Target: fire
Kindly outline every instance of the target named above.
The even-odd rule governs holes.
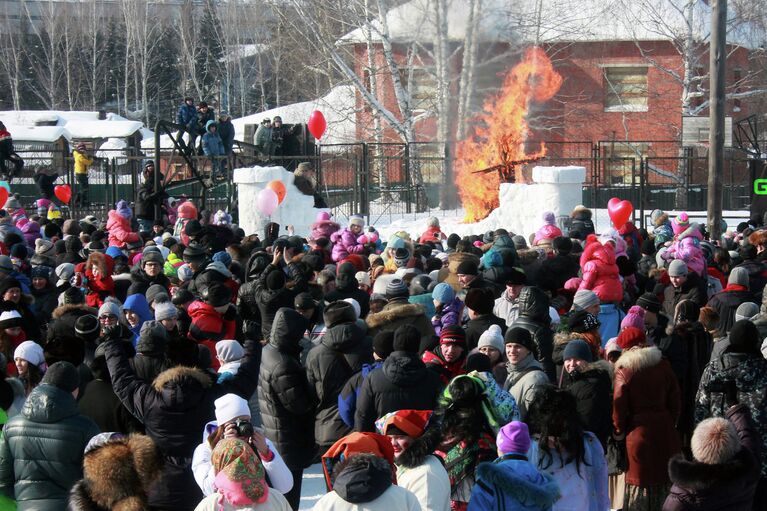
[[[473,129],[468,138],[459,142],[456,149],[456,184],[466,212],[464,222],[475,222],[488,216],[491,211],[498,207],[499,171],[476,172],[495,167],[510,170],[515,162],[542,157],[547,153],[544,144],[534,153],[525,153],[525,141],[529,132],[526,120],[530,101],[543,102],[552,98],[562,85],[562,78],[553,68],[551,61],[542,49],[536,47],[527,50],[522,61],[513,67],[505,78],[501,91],[485,100],[482,114],[472,119]]]

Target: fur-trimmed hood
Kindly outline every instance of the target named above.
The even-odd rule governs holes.
[[[386,305],[382,311],[378,313],[369,314],[365,320],[369,328],[377,328],[398,319],[400,319],[425,315],[425,309],[423,305],[405,302],[399,303],[395,302]]]
[[[90,307],[84,304],[66,304],[57,307],[53,310],[52,315],[53,320],[60,319],[64,315],[74,311],[82,311],[83,314],[91,314],[97,317],[98,310],[92,307]]]
[[[670,459],[668,469],[670,480],[676,485],[689,491],[698,492],[710,489],[721,489],[721,485],[731,483],[744,478],[753,473],[756,460],[748,450],[743,448],[731,459],[723,464],[708,464],[686,459],[680,453]]]
[[[654,346],[647,347],[636,347],[623,352],[615,364],[615,370],[624,368],[635,372],[658,365],[662,360],[662,353],[660,349]]]
[[[584,377],[588,378],[591,374],[599,372],[604,372],[609,375],[611,382],[613,378],[613,372],[614,370],[612,364],[605,360],[600,359],[586,365],[581,371],[578,371],[577,376],[573,377],[571,374],[571,378],[575,380]]]
[[[539,247],[537,248],[533,248],[521,249],[517,251],[517,263],[521,266],[526,266],[533,263],[541,258],[541,251],[545,251],[543,248]]]
[[[86,264],[86,272],[90,275],[92,266],[96,266],[99,268],[100,278],[104,278],[112,276],[113,262],[112,258],[101,253],[97,252],[92,252],[88,257]]]
[[[168,387],[175,386],[189,382],[196,383],[204,389],[211,387],[212,383],[211,378],[202,371],[198,369],[184,366],[176,366],[161,373],[155,378],[152,385],[155,391],[162,392]]]
[[[476,472],[478,483],[486,487],[491,485],[498,488],[502,494],[524,503],[528,506],[540,509],[549,509],[560,497],[559,486],[552,476],[544,472],[536,471],[528,461],[518,460],[480,463],[477,467]],[[518,466],[522,470],[515,470]]]

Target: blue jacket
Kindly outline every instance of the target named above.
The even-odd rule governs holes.
[[[620,331],[620,324],[625,315],[625,314],[617,305],[610,303],[600,305],[600,311],[598,315],[598,319],[601,324],[599,329],[603,348],[611,338],[616,337]]]
[[[202,138],[202,145],[203,151],[206,156],[220,156],[225,155],[225,149],[221,138],[218,133],[213,133],[210,131],[210,127],[218,124],[214,121],[208,121],[205,126],[206,132]]]
[[[122,308],[124,310],[131,310],[139,316],[140,320],[136,326],[129,329],[134,333],[133,343],[134,349],[137,345],[142,324],[147,321],[153,319],[153,315],[150,309],[147,301],[145,295],[141,294],[132,294],[127,297]]]
[[[218,123],[218,134],[223,142],[224,148],[226,154],[230,154],[232,151],[233,143],[235,135],[235,129],[230,119],[226,121]]]
[[[197,120],[197,112],[195,106],[190,106],[184,103],[179,107],[177,114],[176,123],[190,128],[194,126]]]
[[[517,455],[507,455],[491,463],[486,462],[479,464],[476,470],[476,483],[473,488],[467,511],[549,511],[560,496],[558,486],[553,477],[543,472],[538,471],[533,464]]]
[[[338,408],[339,414],[343,422],[348,426],[353,428],[355,416],[357,400],[361,390],[362,384],[370,372],[383,366],[383,361],[378,361],[371,364],[364,364],[361,370],[350,377],[338,397]]]

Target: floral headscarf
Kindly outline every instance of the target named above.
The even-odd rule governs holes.
[[[226,438],[219,441],[212,453],[212,462],[216,475],[214,482],[215,490],[222,496],[221,505],[224,499],[233,506],[241,506],[264,503],[268,497],[268,487],[265,481],[265,471],[260,460],[252,448],[243,441],[237,438]]]

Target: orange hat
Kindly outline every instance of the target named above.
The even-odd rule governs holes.
[[[424,432],[432,415],[433,410],[400,410],[385,415],[376,422],[376,426],[379,432],[385,435],[390,434],[404,434],[413,438],[420,437]]]
[[[390,441],[387,437],[376,433],[364,432],[354,432],[336,441],[326,452],[322,457],[322,464],[327,490],[332,491],[330,476],[336,464],[355,454],[362,453],[370,453],[387,460],[392,468],[392,483],[396,485],[396,471],[394,468],[394,451]]]

